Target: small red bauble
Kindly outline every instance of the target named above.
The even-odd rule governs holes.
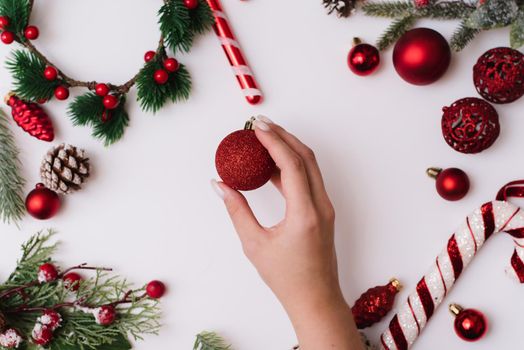
[[[150,282],[149,282],[146,288],[146,292],[149,297],[156,299],[160,298],[165,294],[166,288],[163,282],[155,280]]]
[[[33,342],[39,345],[45,346],[51,342],[53,338],[53,332],[50,327],[37,323],[33,329],[32,334]]]
[[[95,86],[95,92],[98,96],[103,97],[109,94],[110,90],[107,84],[101,83],[100,83]]]
[[[163,64],[166,71],[167,70],[169,72],[176,72],[179,68],[179,63],[176,59],[172,58],[167,58],[164,62]]]
[[[45,68],[44,72],[44,76],[46,79],[47,80],[52,81],[56,80],[58,76],[58,72],[57,69],[51,66],[49,66]]]
[[[117,108],[119,104],[119,98],[113,95],[106,95],[103,99],[103,103],[104,107],[110,110]]]
[[[359,39],[354,39],[355,44],[348,54],[348,65],[351,71],[355,74],[361,76],[366,76],[371,74],[376,71],[380,63],[380,54],[377,48],[369,44],[361,43]]]
[[[184,4],[187,8],[191,10],[195,9],[198,5],[198,0],[184,0]]]
[[[509,103],[521,98],[524,94],[524,55],[518,51],[511,48],[503,47],[499,47],[488,51],[481,56],[474,67],[474,83],[477,90],[482,97],[491,102],[500,104]]]
[[[43,141],[50,142],[54,140],[54,128],[51,120],[44,110],[37,104],[19,99],[16,95],[10,94],[6,97],[8,106],[12,107],[11,114],[14,120],[21,128],[32,136]]]
[[[393,54],[393,63],[398,74],[407,82],[416,85],[427,85],[435,82],[441,78],[448,69],[451,59],[451,51],[448,43],[444,37],[436,31],[426,28],[418,28],[406,32],[396,43]]]
[[[169,75],[167,71],[162,69],[158,69],[154,74],[154,79],[156,82],[156,83],[161,85],[166,84],[169,78]]]
[[[39,36],[39,31],[38,27],[34,26],[29,26],[25,29],[24,33],[25,37],[29,40],[36,40]]]
[[[103,326],[108,326],[114,323],[114,322],[116,318],[116,310],[114,306],[110,305],[105,305],[94,310],[93,312],[97,323]]]
[[[215,161],[216,168],[222,181],[230,187],[236,190],[248,191],[256,189],[262,186],[268,182],[276,169],[275,163],[269,154],[266,148],[261,144],[252,128],[252,122],[248,122],[245,129],[237,131],[232,133],[222,140],[216,152]]]
[[[145,62],[149,62],[150,61],[155,57],[156,53],[155,51],[147,51],[144,56],[144,58]]]
[[[442,121],[441,123],[443,135],[447,143],[458,152],[469,154],[479,153],[493,145],[500,133],[500,127],[498,114],[494,107],[487,102],[477,98],[465,98],[455,102],[449,107],[444,107]]]
[[[3,30],[7,28],[10,24],[10,22],[9,17],[5,16],[0,16],[0,30]]]
[[[46,264],[41,265],[38,270],[38,281],[41,283],[47,283],[52,282],[56,280],[58,276],[58,272],[56,268],[53,264],[49,263],[44,263]]]
[[[46,310],[37,320],[37,322],[43,325],[48,327],[53,331],[59,328],[62,322],[62,318],[60,314],[57,312],[53,310]]]
[[[28,195],[26,199],[25,205],[27,210],[30,215],[37,219],[44,220],[50,219],[57,214],[59,210],[61,205],[59,197],[55,192],[51,190],[46,188],[43,184],[38,184],[35,189],[31,191]]]
[[[77,273],[74,272],[70,272],[63,277],[64,286],[68,289],[74,291],[78,291],[78,290],[80,286],[80,282],[82,281],[82,277]]]
[[[482,338],[486,333],[488,329],[488,324],[486,318],[480,311],[473,309],[464,309],[458,305],[452,304],[450,307],[450,311],[455,315],[454,328],[457,335],[463,340],[470,342],[476,341]]]
[[[443,170],[436,168],[431,168],[427,170],[428,175],[436,179],[436,187],[437,191],[441,197],[449,201],[457,201],[465,197],[469,191],[470,187],[470,182],[466,173],[460,169],[456,168],[451,168]]]
[[[54,92],[55,97],[59,100],[64,100],[68,99],[69,95],[69,90],[67,87],[63,86],[57,86]]]
[[[15,37],[13,33],[9,31],[4,31],[0,36],[0,40],[5,44],[10,44],[14,42]]]
[[[401,285],[399,281],[394,278],[389,284],[372,288],[361,295],[352,308],[352,312],[358,329],[363,329],[369,327],[378,322],[390,312],[393,307],[396,295],[398,294],[401,289]]]

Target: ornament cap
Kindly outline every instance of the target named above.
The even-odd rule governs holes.
[[[443,170],[442,168],[435,167],[431,167],[427,169],[426,172],[428,176],[434,179],[436,179],[438,176]]]
[[[400,281],[396,278],[392,278],[390,281],[390,284],[394,287],[395,287],[398,292],[400,292],[401,291],[403,287]]]
[[[358,46],[356,45],[362,44],[362,40],[358,37],[354,37],[353,40],[353,46]]]
[[[449,310],[455,317],[459,315],[464,309],[460,305],[456,304],[450,304],[449,306]]]
[[[254,130],[254,123],[256,119],[255,117],[252,117],[245,123],[244,130]]]
[[[12,91],[11,91],[7,93],[4,98],[4,102],[8,105],[9,105],[9,100],[10,102],[11,97],[15,96],[15,93]]]

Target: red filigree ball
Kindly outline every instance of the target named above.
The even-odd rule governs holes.
[[[511,103],[524,95],[524,55],[518,51],[511,48],[503,47],[491,49],[480,57],[477,63],[474,67],[474,83],[477,90],[482,97],[491,102],[499,104]]]
[[[454,149],[459,152],[469,154],[479,153],[493,145],[500,133],[499,117],[497,112],[494,107],[487,102],[477,98],[464,98],[453,103],[451,106],[443,108],[442,127],[443,136],[448,144]]]

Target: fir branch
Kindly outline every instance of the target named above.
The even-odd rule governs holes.
[[[365,3],[362,9],[366,15],[370,16],[392,18],[396,18],[400,17],[404,18],[413,14],[416,9],[416,7],[412,1],[396,1],[392,2],[369,2]]]
[[[204,331],[196,336],[196,340],[194,344],[193,350],[232,350],[231,345],[228,345],[223,338],[221,338],[217,333]]]
[[[510,40],[512,48],[518,49],[524,45],[524,4],[520,9],[518,15],[513,23],[511,27]]]
[[[193,33],[198,34],[204,34],[211,29],[215,21],[213,13],[206,0],[198,0],[199,2],[198,6],[193,10],[189,11],[190,21],[190,28]]]
[[[11,22],[6,29],[12,32],[17,36],[17,40],[25,40],[24,31],[27,26],[29,18],[30,13],[29,8],[29,0],[0,0],[0,16],[7,16]]]
[[[163,36],[168,47],[174,52],[179,50],[187,52],[191,48],[193,37],[190,27],[190,22],[191,20],[188,9],[184,4],[182,0],[170,0],[163,5],[159,12],[159,19],[160,29]]]
[[[425,6],[418,7],[416,11],[416,16],[420,18],[429,18],[443,20],[449,20],[462,19],[470,14],[476,10],[476,6],[470,4],[465,2],[459,1],[445,1],[443,2],[439,2]]]
[[[410,15],[405,17],[395,20],[381,37],[377,43],[377,47],[381,50],[385,49],[395,42],[407,31],[414,25],[415,21],[415,17]]]
[[[5,223],[17,222],[21,220],[25,212],[24,202],[22,196],[25,181],[21,174],[20,168],[21,164],[18,157],[19,151],[16,145],[13,134],[9,128],[8,121],[6,116],[0,109],[0,219]]]
[[[469,42],[470,42],[474,39],[476,35],[480,33],[480,30],[468,27],[465,20],[463,20],[458,29],[454,33],[450,41],[450,46],[454,51],[458,52],[465,48]]]

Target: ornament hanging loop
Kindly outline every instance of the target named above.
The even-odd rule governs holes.
[[[255,117],[252,117],[245,123],[244,130],[254,130],[254,123],[256,119]]]

